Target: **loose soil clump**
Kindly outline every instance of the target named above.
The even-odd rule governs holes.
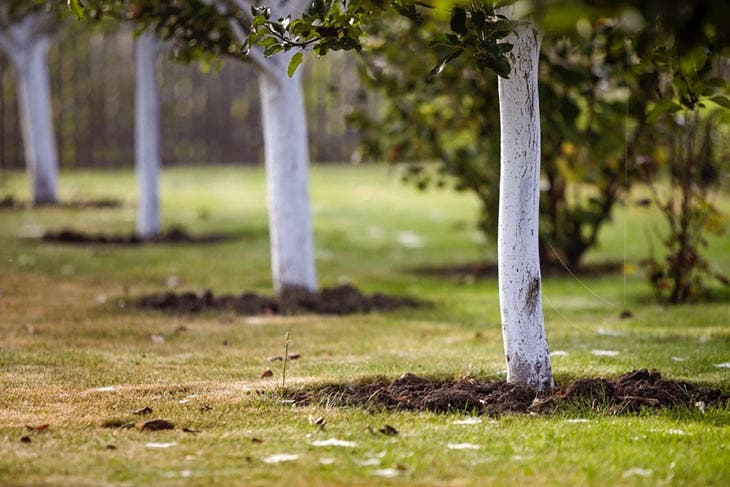
[[[308,313],[338,315],[369,313],[375,311],[390,311],[402,308],[412,308],[424,306],[424,302],[405,296],[393,296],[377,293],[368,296],[350,284],[322,289],[315,293],[300,289],[290,289],[283,292],[277,297],[264,296],[252,293],[245,293],[241,295],[227,295],[215,296],[212,291],[208,290],[201,294],[189,292],[181,293],[170,292],[145,296],[138,299],[136,304],[141,308],[161,310],[167,312],[187,314],[209,311],[232,312],[246,316],[273,314],[281,315],[304,314]]]
[[[553,390],[540,394],[526,385],[470,378],[461,378],[454,380],[430,380],[408,373],[393,382],[382,378],[349,384],[333,384],[287,391],[285,396],[297,404],[314,404],[332,407],[363,407],[371,409],[445,412],[463,412],[496,416],[504,414],[552,414],[566,408],[586,407],[593,411],[614,414],[636,413],[644,409],[657,409],[677,407],[686,407],[690,408],[730,404],[730,395],[720,390],[702,387],[694,384],[663,379],[659,372],[642,369],[624,374],[614,379],[580,379],[558,386]]]
[[[181,227],[171,227],[170,229],[162,232],[157,236],[151,239],[143,239],[135,234],[120,234],[86,233],[71,229],[65,229],[55,232],[46,232],[43,236],[43,241],[48,242],[81,245],[140,245],[150,243],[206,244],[220,242],[229,238],[225,235],[219,234],[197,235],[190,234],[188,231]]]

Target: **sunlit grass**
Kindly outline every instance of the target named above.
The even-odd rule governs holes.
[[[507,417],[471,425],[454,425],[458,415],[368,412],[356,409],[293,408],[276,400],[282,365],[266,359],[283,351],[284,333],[291,331],[292,349],[302,357],[288,364],[287,386],[383,375],[393,378],[407,371],[434,377],[474,376],[504,377],[496,279],[468,282],[416,276],[408,270],[421,265],[465,263],[495,256],[493,245],[480,246],[474,227],[478,205],[469,195],[444,192],[419,193],[403,185],[383,167],[313,167],[312,192],[319,278],[323,286],[349,281],[369,292],[405,293],[434,302],[434,307],[363,316],[245,318],[214,314],[178,318],[119,306],[140,293],[163,290],[168,277],[177,276],[180,289],[271,292],[263,171],[258,167],[170,168],[163,176],[163,219],[166,226],[181,224],[193,233],[226,232],[233,240],[211,245],[88,246],[82,247],[39,243],[37,236],[45,230],[67,227],[96,232],[131,232],[134,222],[134,180],[131,171],[65,173],[61,183],[63,198],[115,197],[124,200],[123,208],[98,210],[40,209],[0,213],[0,484],[259,485],[370,485],[374,484],[445,485],[525,484],[582,485],[725,485],[730,483],[730,411],[714,409],[614,417],[576,410],[557,417]],[[545,278],[545,311],[551,349],[568,352],[552,359],[557,379],[617,374],[636,368],[656,368],[669,377],[730,389],[730,369],[715,366],[730,361],[730,308],[726,299],[674,308],[656,305],[640,271],[629,275],[625,292],[621,275]],[[646,229],[660,224],[655,211],[630,207],[628,253],[633,263],[648,253]],[[131,413],[144,405],[177,424],[176,430],[151,433],[102,427],[108,421],[144,421]],[[623,259],[624,210],[618,209],[613,222],[602,231],[602,246],[587,257],[592,262]],[[730,238],[711,237],[708,254],[722,272],[730,273]],[[24,176],[4,173],[0,193],[28,199]],[[333,438],[357,442],[355,447],[315,447],[313,440]],[[262,460],[278,452],[301,455],[296,461],[268,465]],[[391,424],[401,433],[395,437],[369,434],[368,428]],[[28,433],[24,425],[51,424],[45,433]],[[478,444],[477,450],[450,450],[447,444]],[[309,416],[327,418],[324,432],[310,423]],[[149,442],[177,444],[163,450],[144,447]],[[593,350],[616,350],[616,357],[594,356]],[[619,311],[631,309],[635,317],[621,321]],[[260,379],[265,369],[274,371],[274,378]],[[725,196],[720,206],[730,208]]]

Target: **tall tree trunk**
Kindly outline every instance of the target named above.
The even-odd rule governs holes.
[[[512,68],[509,79],[498,78],[501,131],[501,159],[498,237],[498,260],[500,304],[508,382],[524,383],[542,390],[553,386],[553,382],[541,301],[541,281],[538,239],[540,158],[540,125],[538,91],[538,68],[540,36],[531,25],[521,25],[505,41],[513,44],[513,49],[507,54]],[[507,16],[512,16],[511,7],[507,7]]]
[[[302,288],[313,292],[317,288],[308,184],[308,163],[309,155],[306,120],[301,80],[301,68],[290,79],[286,72],[288,56],[267,59],[270,69],[260,72],[259,81],[262,109],[266,172],[272,273],[275,291],[279,293],[291,288]]]
[[[53,204],[57,202],[58,155],[53,125],[49,76],[47,62],[47,54],[50,40],[46,37],[29,39],[29,44],[13,56],[18,77],[17,89],[27,172],[31,181],[32,196],[34,204]]]
[[[152,239],[158,235],[160,228],[159,203],[159,169],[161,165],[161,155],[160,94],[157,76],[157,58],[159,50],[159,42],[151,32],[145,32],[138,36],[135,47],[135,164],[139,195],[136,228],[137,235],[143,239]]]

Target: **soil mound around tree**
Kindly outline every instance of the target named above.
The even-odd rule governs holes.
[[[48,208],[71,209],[106,209],[119,208],[123,206],[123,201],[110,198],[88,199],[90,200],[83,199],[64,201],[56,203],[33,204],[29,202],[24,202],[12,196],[0,197],[0,210],[17,210],[33,208]]]
[[[277,297],[264,296],[252,293],[247,293],[240,295],[227,295],[215,296],[212,291],[208,290],[201,294],[189,292],[181,293],[170,292],[145,296],[138,299],[137,304],[140,308],[161,310],[167,312],[188,314],[209,311],[219,311],[232,312],[243,315],[279,314],[284,315],[313,313],[335,315],[364,314],[376,311],[390,311],[402,308],[413,308],[423,306],[427,303],[405,296],[394,296],[377,293],[368,296],[350,284],[327,288],[314,293],[300,289],[289,289]]]
[[[56,205],[50,205],[52,206],[56,206],[60,208],[71,209],[108,209],[121,208],[123,205],[123,201],[111,198],[100,198],[96,199],[78,199],[61,202]]]
[[[645,409],[657,409],[678,407],[699,408],[730,405],[730,395],[719,390],[702,387],[694,384],[663,379],[659,372],[642,369],[624,374],[614,379],[595,378],[575,380],[558,386],[554,390],[539,394],[528,386],[498,381],[464,378],[453,380],[430,380],[407,373],[393,382],[382,378],[347,384],[333,384],[287,391],[286,398],[302,405],[313,404],[340,407],[363,407],[372,409],[447,412],[463,412],[496,416],[504,414],[552,414],[568,408],[587,408],[598,413],[620,414],[635,413]]]
[[[488,262],[436,266],[422,266],[410,268],[408,272],[421,276],[451,279],[461,282],[467,282],[489,278],[496,278],[498,274],[497,264]],[[543,277],[570,275],[572,273],[579,276],[591,276],[618,273],[622,268],[622,262],[612,262],[585,264],[576,269],[567,270],[560,262],[541,262],[541,273]]]
[[[43,241],[48,242],[78,245],[137,245],[154,243],[204,244],[222,242],[230,237],[220,234],[193,235],[181,227],[173,227],[168,230],[161,232],[157,237],[150,239],[143,239],[135,234],[119,234],[87,233],[71,229],[65,229],[47,232],[42,237]]]

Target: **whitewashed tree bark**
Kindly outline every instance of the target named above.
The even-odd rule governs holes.
[[[317,287],[308,180],[309,153],[306,121],[300,69],[290,78],[286,74],[288,55],[269,59],[273,73],[264,72],[259,75],[259,85],[261,98],[267,179],[267,190],[272,273],[275,290],[280,292],[290,288],[302,288],[314,292]]]
[[[159,175],[161,163],[161,122],[160,118],[161,102],[157,74],[157,59],[161,46],[153,33],[143,32],[137,39],[135,45],[135,156],[136,175],[138,186],[138,204],[136,228],[137,235],[143,239],[152,239],[158,236],[160,229],[159,198]]]
[[[300,68],[291,78],[286,74],[290,56],[286,54],[265,59],[259,50],[252,50],[249,57],[259,72],[259,86],[261,101],[266,173],[272,277],[275,291],[279,293],[288,289],[303,289],[314,292],[317,288],[317,283],[308,180],[309,152],[306,120]],[[269,5],[274,18],[303,12],[312,0],[292,0],[275,2]],[[249,16],[251,3],[246,0],[229,0],[242,15]],[[237,23],[231,23],[232,29],[241,42],[245,39],[245,34]],[[217,0],[217,4],[221,10],[227,7],[226,0]]]
[[[538,241],[540,157],[540,124],[538,90],[538,70],[540,35],[532,25],[523,24],[504,40],[514,45],[513,49],[507,54],[511,67],[510,79],[498,78],[501,132],[501,156],[498,234],[498,266],[501,315],[508,382],[524,383],[541,390],[553,386],[553,381],[541,300],[541,280]],[[504,16],[513,17],[512,7],[501,9]]]
[[[17,79],[16,83],[27,172],[31,183],[31,193],[34,204],[53,204],[57,202],[58,154],[54,130],[47,59],[47,53],[51,37],[56,28],[55,19],[46,13],[30,14],[18,21],[0,30],[0,47],[12,62],[16,71]]]

